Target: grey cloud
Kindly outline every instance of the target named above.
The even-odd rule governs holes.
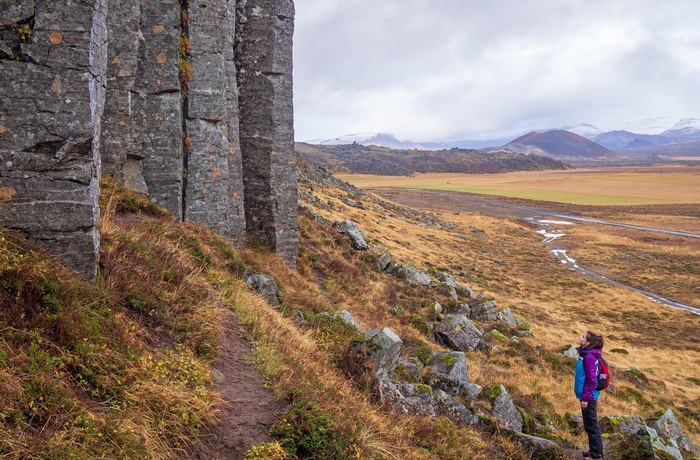
[[[302,140],[356,132],[391,132],[404,139],[425,140],[472,137],[491,131],[525,130],[586,122],[596,124],[634,120],[652,116],[698,116],[695,89],[700,81],[697,51],[700,35],[694,19],[700,17],[700,2],[636,0],[572,0],[484,1],[462,0],[296,0],[297,20],[295,35],[295,110],[297,138]]]

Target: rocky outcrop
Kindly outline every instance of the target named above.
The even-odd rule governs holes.
[[[647,425],[641,417],[635,416],[606,416],[600,421],[601,431],[617,437],[635,437],[643,452],[650,458],[661,459],[671,458],[682,460],[684,456],[693,458],[698,456],[698,450],[691,440],[683,432],[672,410],[668,408],[662,411],[654,423]]]
[[[512,431],[519,432],[523,432],[523,418],[503,385],[494,385],[483,390],[480,397],[485,401],[491,404],[493,416],[498,420],[499,425]]]
[[[247,286],[253,289],[260,295],[266,299],[271,305],[276,306],[280,305],[278,294],[279,289],[276,281],[271,277],[265,274],[247,273],[245,276],[244,281]]]
[[[365,240],[363,234],[359,228],[358,229],[356,223],[350,220],[343,220],[333,224],[333,227],[341,233],[348,235],[350,239],[352,248],[356,250],[365,250],[369,249],[369,246]]]
[[[439,325],[435,335],[437,341],[450,348],[464,352],[473,351],[478,345],[483,334],[481,330],[464,315],[454,314],[448,314]]]
[[[384,381],[379,383],[380,400],[398,412],[407,415],[429,415],[433,417],[445,416],[459,423],[476,426],[479,422],[479,418],[469,409],[447,393],[441,390],[435,390],[427,385],[419,384],[402,384],[398,385]]]
[[[97,197],[101,162],[106,173],[169,210],[178,220],[198,221],[235,243],[242,243],[245,229],[277,251],[293,267],[297,252],[297,190],[294,157],[292,93],[292,40],[294,9],[293,1],[251,0],[166,0],[155,2],[116,0],[79,3],[60,1],[54,2],[15,2],[4,6],[0,34],[0,80],[7,92],[0,102],[0,225],[25,232],[30,238],[44,243],[87,278],[95,278],[99,242]]]
[[[71,2],[59,0],[50,2],[3,2],[0,29],[0,79],[4,94],[0,101],[0,225],[23,232],[34,241],[41,242],[86,278],[94,279],[96,275],[99,243],[98,223],[99,211],[97,203],[100,168],[99,152],[101,120],[105,98],[105,82],[107,47],[107,0],[97,0],[93,2]]]

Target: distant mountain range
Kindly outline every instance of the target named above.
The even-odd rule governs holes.
[[[584,124],[556,129],[541,130],[509,136],[499,136],[443,142],[424,142],[402,141],[389,133],[357,134],[341,136],[332,139],[308,141],[309,144],[328,145],[359,144],[367,146],[380,146],[398,149],[438,150],[455,148],[466,149],[480,149],[491,152],[502,150],[510,152],[537,154],[567,160],[612,160],[628,158],[637,159],[659,157],[674,157],[681,156],[700,157],[700,118],[673,119],[666,116],[618,125],[612,130],[604,131],[591,124]]]
[[[323,167],[332,173],[352,173],[399,176],[411,176],[417,173],[494,173],[533,170],[569,169],[567,165],[556,159],[546,156],[530,155],[500,150],[495,152],[487,152],[455,148],[446,150],[393,149],[374,145],[366,146],[358,143],[337,145],[327,145],[296,143],[295,150],[304,160],[314,165]]]

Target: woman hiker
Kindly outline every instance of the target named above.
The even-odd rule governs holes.
[[[578,350],[579,356],[576,366],[574,386],[574,390],[581,407],[584,426],[589,442],[589,450],[583,453],[583,458],[604,459],[602,438],[597,415],[597,400],[600,392],[596,390],[597,384],[598,360],[601,356],[602,349],[604,344],[603,336],[589,331],[580,336],[579,341],[580,346]]]

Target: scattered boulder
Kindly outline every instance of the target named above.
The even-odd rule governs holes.
[[[344,323],[349,324],[353,326],[361,333],[362,333],[362,329],[360,323],[346,310],[342,310],[340,314],[340,318]]]
[[[250,273],[250,272],[245,275],[244,281],[247,286],[254,289],[257,293],[266,299],[272,306],[280,306],[280,301],[278,295],[278,286],[275,280],[269,276],[264,274]]]
[[[478,424],[479,420],[476,415],[444,391],[431,389],[429,386],[421,384],[405,384],[397,385],[384,381],[379,386],[380,400],[402,414],[409,415],[429,415],[433,417],[445,416],[457,422],[472,425]]]
[[[415,283],[424,286],[428,286],[432,283],[430,277],[426,274],[419,271],[414,268],[405,265],[399,264],[398,268],[396,272],[398,277],[404,278],[407,282],[411,283]]]
[[[550,440],[514,431],[512,433],[512,439],[525,448],[530,458],[562,458],[563,450],[561,446],[555,442]]]
[[[444,283],[440,285],[439,290],[440,293],[449,297],[453,299],[452,300],[456,301],[458,300],[458,296],[456,291],[454,287]]]
[[[645,425],[644,420],[638,416],[605,416],[600,422],[601,431],[605,433],[618,433],[636,435]]]
[[[498,309],[497,304],[495,300],[488,300],[490,301],[481,302],[476,304],[471,307],[471,314],[470,318],[479,321],[484,322],[488,322],[495,321],[498,316]]]
[[[417,358],[413,357],[406,358],[400,357],[395,370],[395,380],[397,377],[400,381],[404,381],[410,383],[415,383],[420,381],[424,366]]]
[[[482,390],[480,397],[485,400],[491,403],[492,407],[492,414],[498,421],[499,425],[512,431],[518,432],[522,432],[523,428],[523,417],[516,407],[511,397],[508,393],[503,385],[493,385]]]
[[[378,379],[390,381],[393,376],[401,351],[403,343],[401,339],[388,327],[383,329],[372,329],[365,334],[365,343],[369,348],[372,361],[376,370],[375,374]]]
[[[391,258],[389,254],[385,253],[383,253],[378,259],[378,264],[381,271],[385,271],[391,262]]]
[[[516,327],[517,323],[511,309],[509,307],[499,311],[497,315],[497,321],[508,326],[512,327]]]
[[[646,451],[652,453],[654,459],[665,460],[669,458],[669,456],[677,460],[683,460],[683,457],[675,440],[660,437],[656,430],[648,426],[644,425],[637,434],[637,438],[641,439]]]
[[[582,417],[569,413],[567,413],[566,419],[568,424],[571,428],[573,433],[577,435],[583,433],[584,429],[584,426]]]
[[[337,229],[340,233],[347,234],[350,238],[351,242],[351,246],[356,250],[365,250],[369,249],[369,246],[365,240],[363,234],[359,228],[358,230],[356,223],[350,220],[343,220],[345,221],[340,221],[333,224],[333,227]]]
[[[464,302],[464,303],[459,304],[456,314],[460,314],[465,316],[469,318],[471,314],[471,308],[468,303]]]
[[[579,354],[576,348],[571,345],[570,345],[568,349],[567,350],[563,352],[563,356],[568,357],[566,358],[578,359],[579,355]]]
[[[466,352],[473,351],[477,346],[484,332],[465,316],[457,314],[446,315],[435,333],[436,340],[445,346],[456,350]]]
[[[456,291],[460,298],[470,299],[475,298],[475,295],[472,289],[467,287],[458,287],[457,286]]]
[[[433,388],[440,389],[452,395],[460,395],[469,382],[468,375],[468,370],[464,353],[462,352],[451,352],[447,353],[439,352],[434,352],[431,357],[425,368],[432,373],[428,383]]]
[[[454,279],[453,275],[447,272],[443,272],[433,271],[433,276],[441,283],[451,287],[455,289],[458,287]]]
[[[671,408],[667,408],[651,426],[660,436],[676,442],[680,450],[689,453],[691,456],[696,457],[700,456],[698,450],[691,440],[683,432],[680,425]]]

